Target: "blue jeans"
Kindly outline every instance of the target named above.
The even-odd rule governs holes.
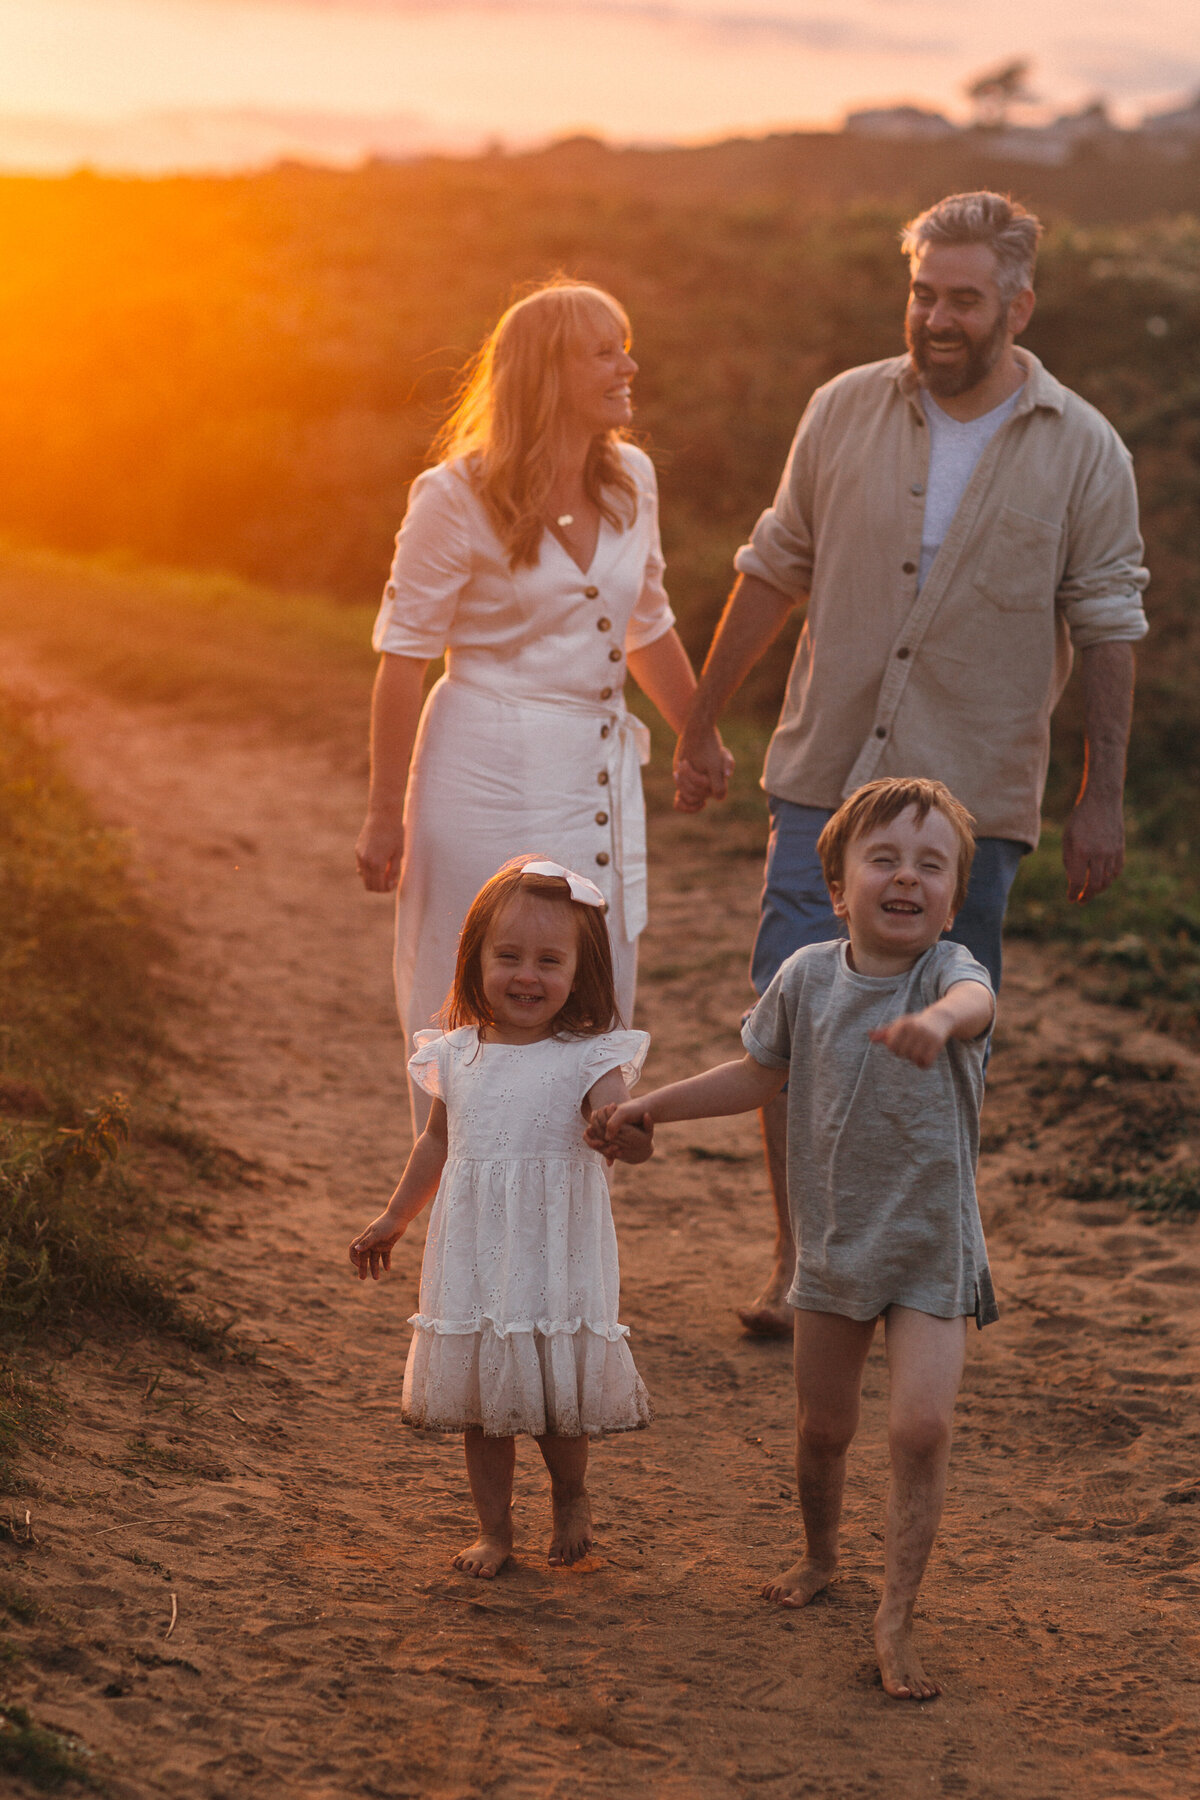
[[[751,981],[760,997],[785,959],[802,946],[847,935],[832,909],[816,847],[818,837],[833,811],[799,805],[769,795],[770,825],[759,927],[751,958]],[[989,973],[995,990],[999,992],[1002,960],[1001,932],[1009,893],[1021,859],[1030,846],[1012,839],[978,838],[967,895],[947,936],[964,945]]]

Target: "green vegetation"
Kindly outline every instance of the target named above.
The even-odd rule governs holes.
[[[222,1333],[182,1305],[169,1282],[139,1262],[133,1237],[162,1206],[118,1159],[130,1131],[128,1106],[118,1093],[96,1103],[86,1100],[119,1069],[141,1079],[156,1044],[155,969],[166,948],[128,880],[120,838],[100,827],[14,706],[0,706],[0,913],[7,925],[0,953],[0,1350],[0,1485],[5,1484],[18,1441],[45,1428],[50,1400],[13,1362],[17,1343],[34,1329],[71,1328],[79,1318],[169,1334],[200,1350],[220,1349]],[[151,1116],[140,1134],[152,1138],[168,1129]]]
[[[318,728],[357,710],[369,660],[364,637],[406,494],[463,363],[513,291],[558,269],[607,284],[630,308],[639,363],[637,423],[659,462],[670,586],[690,649],[703,652],[729,582],[731,553],[772,493],[797,416],[815,385],[849,364],[898,352],[906,275],[895,237],[903,217],[946,190],[983,185],[1009,187],[1049,221],[1029,347],[1115,421],[1134,451],[1144,505],[1154,630],[1143,651],[1130,784],[1141,849],[1168,878],[1195,881],[1200,740],[1193,721],[1200,628],[1200,225],[1194,216],[1197,168],[1131,143],[1114,159],[1083,154],[1057,171],[990,161],[973,140],[907,148],[817,134],[680,151],[617,153],[583,140],[542,155],[333,171],[289,167],[246,180],[0,180],[0,218],[10,250],[0,288],[7,379],[0,400],[0,525],[22,540],[102,557],[82,571],[51,557],[0,568],[0,627],[58,647],[120,692],[312,729],[305,645],[322,645],[329,676]],[[1061,818],[1079,773],[1079,717],[1070,694],[1057,725],[1047,809]],[[739,702],[748,719],[767,720],[777,705],[789,656],[782,642],[751,677]],[[231,571],[245,579],[134,573],[119,552],[148,564]],[[349,614],[294,597],[317,592],[354,604]]]
[[[84,1745],[68,1734],[35,1723],[24,1706],[0,1706],[0,1769],[21,1777],[41,1791],[57,1791],[70,1782],[93,1790],[99,1786],[86,1766]]]

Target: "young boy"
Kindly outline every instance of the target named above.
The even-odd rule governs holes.
[[[927,1700],[942,1690],[923,1668],[913,1642],[913,1608],[941,1515],[949,1460],[952,1414],[963,1366],[968,1319],[981,1327],[997,1317],[974,1187],[985,1043],[995,1012],[988,974],[960,945],[941,939],[965,895],[974,848],[971,816],[941,783],[918,778],[870,782],[849,798],[829,821],[817,845],[836,914],[848,927],[848,940],[807,946],[786,961],[743,1028],[746,1057],[594,1115],[589,1140],[612,1157],[637,1148],[632,1131],[662,1122],[756,1110],[788,1083],[788,1190],[799,1259],[788,1303],[795,1309],[795,1374],[798,1402],[797,1482],[806,1542],[805,1556],[763,1587],[765,1598],[801,1608],[835,1579],[847,1451],[857,1428],[862,1374],[877,1320],[884,1318],[889,1376],[890,1484],[886,1519],[884,1592],[874,1625],[882,1686],[895,1699]]]

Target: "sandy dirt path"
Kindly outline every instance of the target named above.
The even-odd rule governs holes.
[[[971,1342],[944,1528],[924,1593],[923,1648],[948,1691],[926,1708],[886,1701],[870,1658],[870,1625],[881,1568],[885,1370],[876,1352],[849,1481],[844,1580],[803,1615],[774,1610],[756,1596],[796,1542],[789,1350],[740,1337],[732,1309],[754,1289],[766,1255],[767,1200],[750,1120],[666,1129],[657,1160],[616,1180],[625,1318],[658,1414],[650,1432],[599,1444],[592,1463],[599,1546],[579,1570],[548,1569],[546,1487],[536,1454],[519,1457],[516,1559],[495,1584],[472,1584],[447,1563],[472,1529],[458,1443],[403,1432],[396,1409],[419,1260],[419,1233],[402,1246],[389,1284],[358,1286],[345,1263],[347,1240],[385,1197],[408,1143],[388,974],[388,906],[359,892],[350,867],[362,779],[326,751],[127,710],[39,677],[46,720],[106,818],[129,828],[142,876],[180,948],[173,1082],[190,1118],[247,1161],[244,1180],[208,1194],[211,1227],[181,1249],[199,1290],[259,1352],[256,1365],[217,1367],[159,1346],[83,1345],[58,1376],[69,1410],[58,1448],[29,1458],[28,1503],[38,1544],[3,1551],[43,1602],[13,1694],[93,1749],[116,1800],[342,1800],[342,1796],[714,1800],[753,1795],[1115,1800],[1192,1795],[1200,1756],[1200,1415],[1200,1240],[1194,1227],[1064,1197],[1062,1173],[1147,1123],[1180,1154],[1196,1147],[1200,1058],[1081,998],[1047,958],[1015,947],[987,1112],[982,1195],[1003,1322]],[[753,818],[683,821],[659,810],[653,824],[653,898],[639,1021],[654,1033],[650,1079],[670,1078],[733,1050],[756,898],[762,826]]]

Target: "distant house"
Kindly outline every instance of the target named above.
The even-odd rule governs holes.
[[[851,135],[902,140],[935,140],[957,135],[960,129],[942,114],[912,105],[905,104],[884,108],[865,109],[849,113],[844,120],[843,130]]]

